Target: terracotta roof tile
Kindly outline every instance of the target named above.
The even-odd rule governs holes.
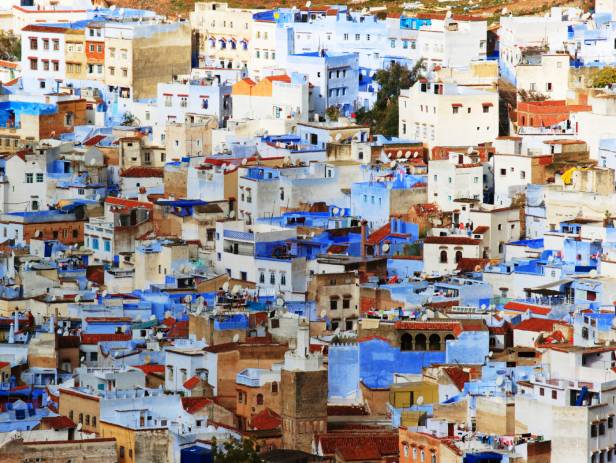
[[[211,399],[204,397],[182,397],[181,399],[184,410],[188,413],[192,414],[202,409],[213,402]]]
[[[120,177],[139,178],[144,178],[153,177],[164,178],[164,169],[162,168],[152,167],[136,166],[125,169],[120,173]]]
[[[193,376],[183,383],[183,387],[186,389],[191,390],[197,386],[200,382],[201,381],[199,377],[195,375],[196,376]]]
[[[253,416],[250,422],[250,427],[255,430],[271,430],[280,428],[282,422],[281,417],[269,408],[266,408],[259,413]]]
[[[470,381],[470,374],[466,372],[460,367],[450,367],[442,369],[449,377],[459,390],[462,391],[466,382]]]
[[[449,236],[430,236],[425,238],[424,244],[441,244],[464,245],[478,245],[482,242],[479,240],[464,236],[456,235],[451,235]]]
[[[531,318],[521,322],[517,325],[513,326],[513,330],[518,330],[538,332],[552,332],[555,324],[560,322],[556,320],[537,318]]]
[[[67,417],[63,416],[58,416],[48,417],[50,416],[42,418],[40,423],[46,427],[46,428],[50,428],[55,430],[66,429],[72,429],[76,428],[76,424],[72,420]]]
[[[146,375],[151,374],[164,374],[164,365],[154,364],[146,364],[142,365],[136,365],[135,368],[137,368],[144,372]]]
[[[389,235],[391,231],[391,226],[389,222],[383,226],[375,231],[367,238],[366,243],[369,245],[377,245],[382,241]]]
[[[532,313],[539,315],[547,315],[551,312],[551,308],[547,307],[524,303],[513,301],[508,301],[504,306],[504,310],[511,310],[521,312],[525,312],[529,311]]]
[[[81,333],[81,343],[90,345],[93,344],[98,344],[99,342],[120,341],[129,341],[132,337],[132,333],[113,333],[97,334],[93,334]]]

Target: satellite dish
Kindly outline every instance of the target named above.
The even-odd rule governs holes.
[[[222,287],[223,291],[227,292],[229,289],[229,282],[227,281],[223,283]]]
[[[335,207],[332,210],[333,215],[337,215],[339,212],[339,208]]]
[[[473,147],[468,147],[467,151],[467,155],[468,153],[469,155],[473,153],[474,151]]]
[[[59,335],[62,335],[62,330],[60,327],[57,331],[58,336]]]
[[[76,430],[79,431],[82,429],[82,423],[78,423],[76,427]]]
[[[234,343],[238,343],[240,339],[240,338],[239,334],[236,333],[233,337],[233,341]]]
[[[396,166],[396,161],[391,161],[390,166],[393,170]]]
[[[277,297],[276,302],[277,305],[279,306],[283,306],[285,303],[284,299],[281,297]]]
[[[245,158],[244,157],[241,161],[241,165],[244,166],[247,164],[247,159]]]
[[[311,8],[309,7],[313,4],[312,3],[310,0],[306,2],[305,6],[308,8]]]
[[[421,406],[424,402],[424,397],[422,396],[418,396],[417,401],[416,399],[416,404]]]
[[[164,336],[162,332],[158,332],[156,335],[156,338],[159,340],[161,340],[163,337]]]
[[[153,314],[152,314],[149,319],[152,321],[156,320],[157,319],[155,315]]]
[[[399,158],[401,158],[403,154],[401,150],[398,150],[396,153],[396,157]]]
[[[84,362],[85,360],[85,356],[82,356],[80,359],[81,362]]]
[[[186,295],[184,298],[184,302],[187,303],[191,303],[192,301],[192,295]]]
[[[483,310],[485,310],[487,307],[485,303],[483,304],[481,304],[480,308]]]
[[[387,243],[384,243],[382,247],[382,251],[386,253],[389,251],[390,247],[391,246]]]
[[[104,290],[101,294],[101,295],[104,299],[108,294],[108,291],[106,290]]]
[[[93,166],[96,164],[96,160],[95,159],[91,159],[90,161],[90,165]]]
[[[490,358],[492,358],[493,354],[494,354],[493,351],[489,351],[488,356]]]
[[[405,154],[405,158],[408,159],[411,157],[411,153],[410,151],[406,151]]]
[[[497,386],[502,386],[504,382],[504,377],[502,376],[497,376],[496,381],[495,381]]]
[[[235,212],[236,211],[232,210],[229,213],[229,218],[233,219],[234,217],[235,219]]]
[[[325,318],[327,313],[325,310],[322,310],[320,313],[321,318]]]
[[[205,298],[202,296],[198,296],[196,300],[197,303],[199,304],[203,304],[205,302]]]
[[[589,273],[589,277],[592,278],[596,278],[597,276],[598,275],[596,270],[594,269],[592,269]]]
[[[234,286],[231,291],[232,295],[236,295],[241,291],[242,287],[239,285],[234,285]]]
[[[81,301],[81,297],[80,295],[76,295],[74,299],[75,302],[78,303]]]

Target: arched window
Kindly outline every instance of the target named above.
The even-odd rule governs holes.
[[[447,334],[445,337],[445,342],[447,342],[449,340],[455,340],[455,337],[451,334]]]
[[[447,250],[441,250],[440,255],[440,263],[447,263],[448,261],[448,259]]]
[[[462,252],[461,250],[457,250],[455,254],[455,262],[458,263],[459,263],[462,258]]]
[[[418,351],[426,351],[427,349],[427,340],[426,336],[422,333],[419,334],[415,336],[415,350]]]
[[[79,423],[82,423],[83,425],[83,413],[80,413],[79,416]]]
[[[441,339],[439,335],[437,334],[431,334],[429,338],[429,350],[432,351],[440,351],[441,349]]]
[[[237,47],[236,42],[233,40],[230,41],[231,49],[235,50]]]
[[[258,405],[263,405],[263,396],[262,394],[257,394],[256,399],[257,406]]]
[[[272,381],[271,390],[272,394],[277,394],[278,392],[278,383],[274,381],[273,383]]]
[[[401,351],[411,351],[412,349],[412,336],[408,333],[404,333],[401,337],[400,339]]]

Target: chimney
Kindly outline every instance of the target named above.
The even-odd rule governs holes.
[[[13,322],[12,324],[11,322],[10,327],[8,342],[9,344],[13,344],[15,343],[15,339],[14,335],[15,331]]]
[[[361,251],[360,253],[361,257],[366,257],[366,252],[367,230],[367,221],[362,219],[361,224]]]
[[[138,197],[138,201],[141,202],[149,202],[147,196],[147,191],[145,187],[141,187],[139,188]]]

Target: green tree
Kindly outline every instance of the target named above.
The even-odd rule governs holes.
[[[418,80],[422,78],[425,70],[425,64],[422,58],[410,69],[406,66],[396,62],[391,64],[388,68],[377,71],[374,77],[374,81],[380,86],[379,90],[377,94],[377,98],[371,110],[367,111],[362,108],[356,113],[356,118],[359,123],[369,125],[373,133],[389,136],[397,136],[399,123],[398,120],[399,116],[398,99],[401,89],[407,89],[413,86]]]
[[[10,32],[7,33],[3,31],[0,31],[0,59],[4,60],[15,61],[19,61],[21,58],[21,41],[19,37]]]
[[[616,67],[604,67],[595,74],[592,79],[592,87],[597,88],[602,88],[616,84]]]
[[[230,439],[224,442],[221,450],[219,447],[215,438],[212,438],[212,457],[214,463],[263,463],[263,460],[258,456],[259,448],[253,440],[243,438],[241,442],[234,439]]]

